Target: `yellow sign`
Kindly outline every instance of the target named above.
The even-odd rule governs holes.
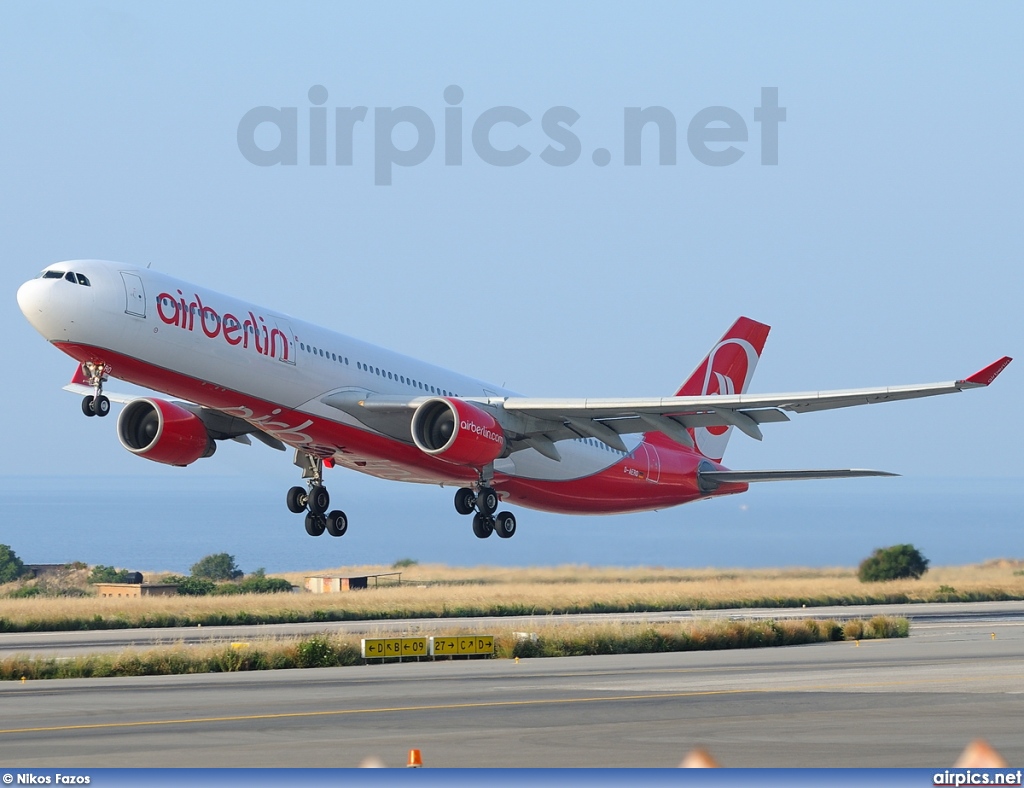
[[[428,639],[424,637],[418,638],[401,638],[401,654],[403,657],[422,656],[426,656],[428,648]]]
[[[494,654],[494,636],[466,635],[457,637],[431,637],[431,655],[436,656]]]
[[[458,654],[458,639],[449,637],[430,637],[431,648],[430,653],[434,656],[446,656]]]
[[[424,656],[427,654],[428,643],[426,638],[384,638],[362,639],[362,658],[367,659],[377,659]]]
[[[494,651],[494,636],[464,635],[456,637],[440,637],[372,638],[362,639],[362,658],[367,659],[407,658],[427,656],[492,655]]]

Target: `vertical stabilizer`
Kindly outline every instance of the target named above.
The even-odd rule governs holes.
[[[707,396],[740,394],[746,392],[770,330],[769,326],[741,316],[729,329],[677,391],[675,396]],[[733,428],[724,426],[709,427],[695,427],[688,430],[698,451],[704,456],[717,462],[721,460]],[[647,433],[645,441],[663,444],[671,439],[660,433]]]

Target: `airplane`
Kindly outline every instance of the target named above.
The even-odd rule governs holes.
[[[342,536],[349,525],[344,511],[331,509],[323,471],[338,466],[392,480],[457,487],[453,501],[458,514],[472,515],[472,530],[478,538],[514,536],[516,515],[498,510],[503,503],[559,513],[604,514],[653,510],[745,491],[754,482],[897,475],[866,469],[788,470],[730,470],[721,463],[734,430],[761,441],[761,425],[789,421],[787,415],[958,392],[990,385],[1012,359],[1005,356],[968,377],[948,383],[759,395],[746,393],[770,329],[747,316],[737,319],[673,396],[646,398],[533,398],[444,369],[139,266],[96,260],[53,263],[17,290],[20,311],[43,337],[79,363],[67,390],[80,394],[84,415],[106,417],[113,401],[122,403],[116,433],[124,448],[143,459],[183,467],[214,454],[218,441],[261,442],[280,451],[291,447],[306,484],[289,488],[285,503],[291,512],[304,515],[307,534]],[[172,397],[116,395],[103,388],[111,377]]]

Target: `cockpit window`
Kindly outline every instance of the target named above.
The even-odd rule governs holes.
[[[47,279],[64,279],[69,282],[87,287],[91,286],[90,280],[82,274],[69,271],[55,270],[47,270],[42,273],[40,278]]]

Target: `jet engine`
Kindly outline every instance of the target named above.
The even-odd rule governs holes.
[[[201,419],[190,411],[178,405],[158,399],[140,398],[127,404],[118,418],[117,429],[119,440],[126,449],[139,456],[153,461],[176,466],[186,466],[201,458],[212,456],[216,447]]]
[[[448,398],[435,398],[426,401],[417,408],[411,423],[412,436],[416,446],[426,453],[453,464],[481,468],[501,456],[505,448],[505,435],[500,425],[490,413],[474,405],[458,399]]]

